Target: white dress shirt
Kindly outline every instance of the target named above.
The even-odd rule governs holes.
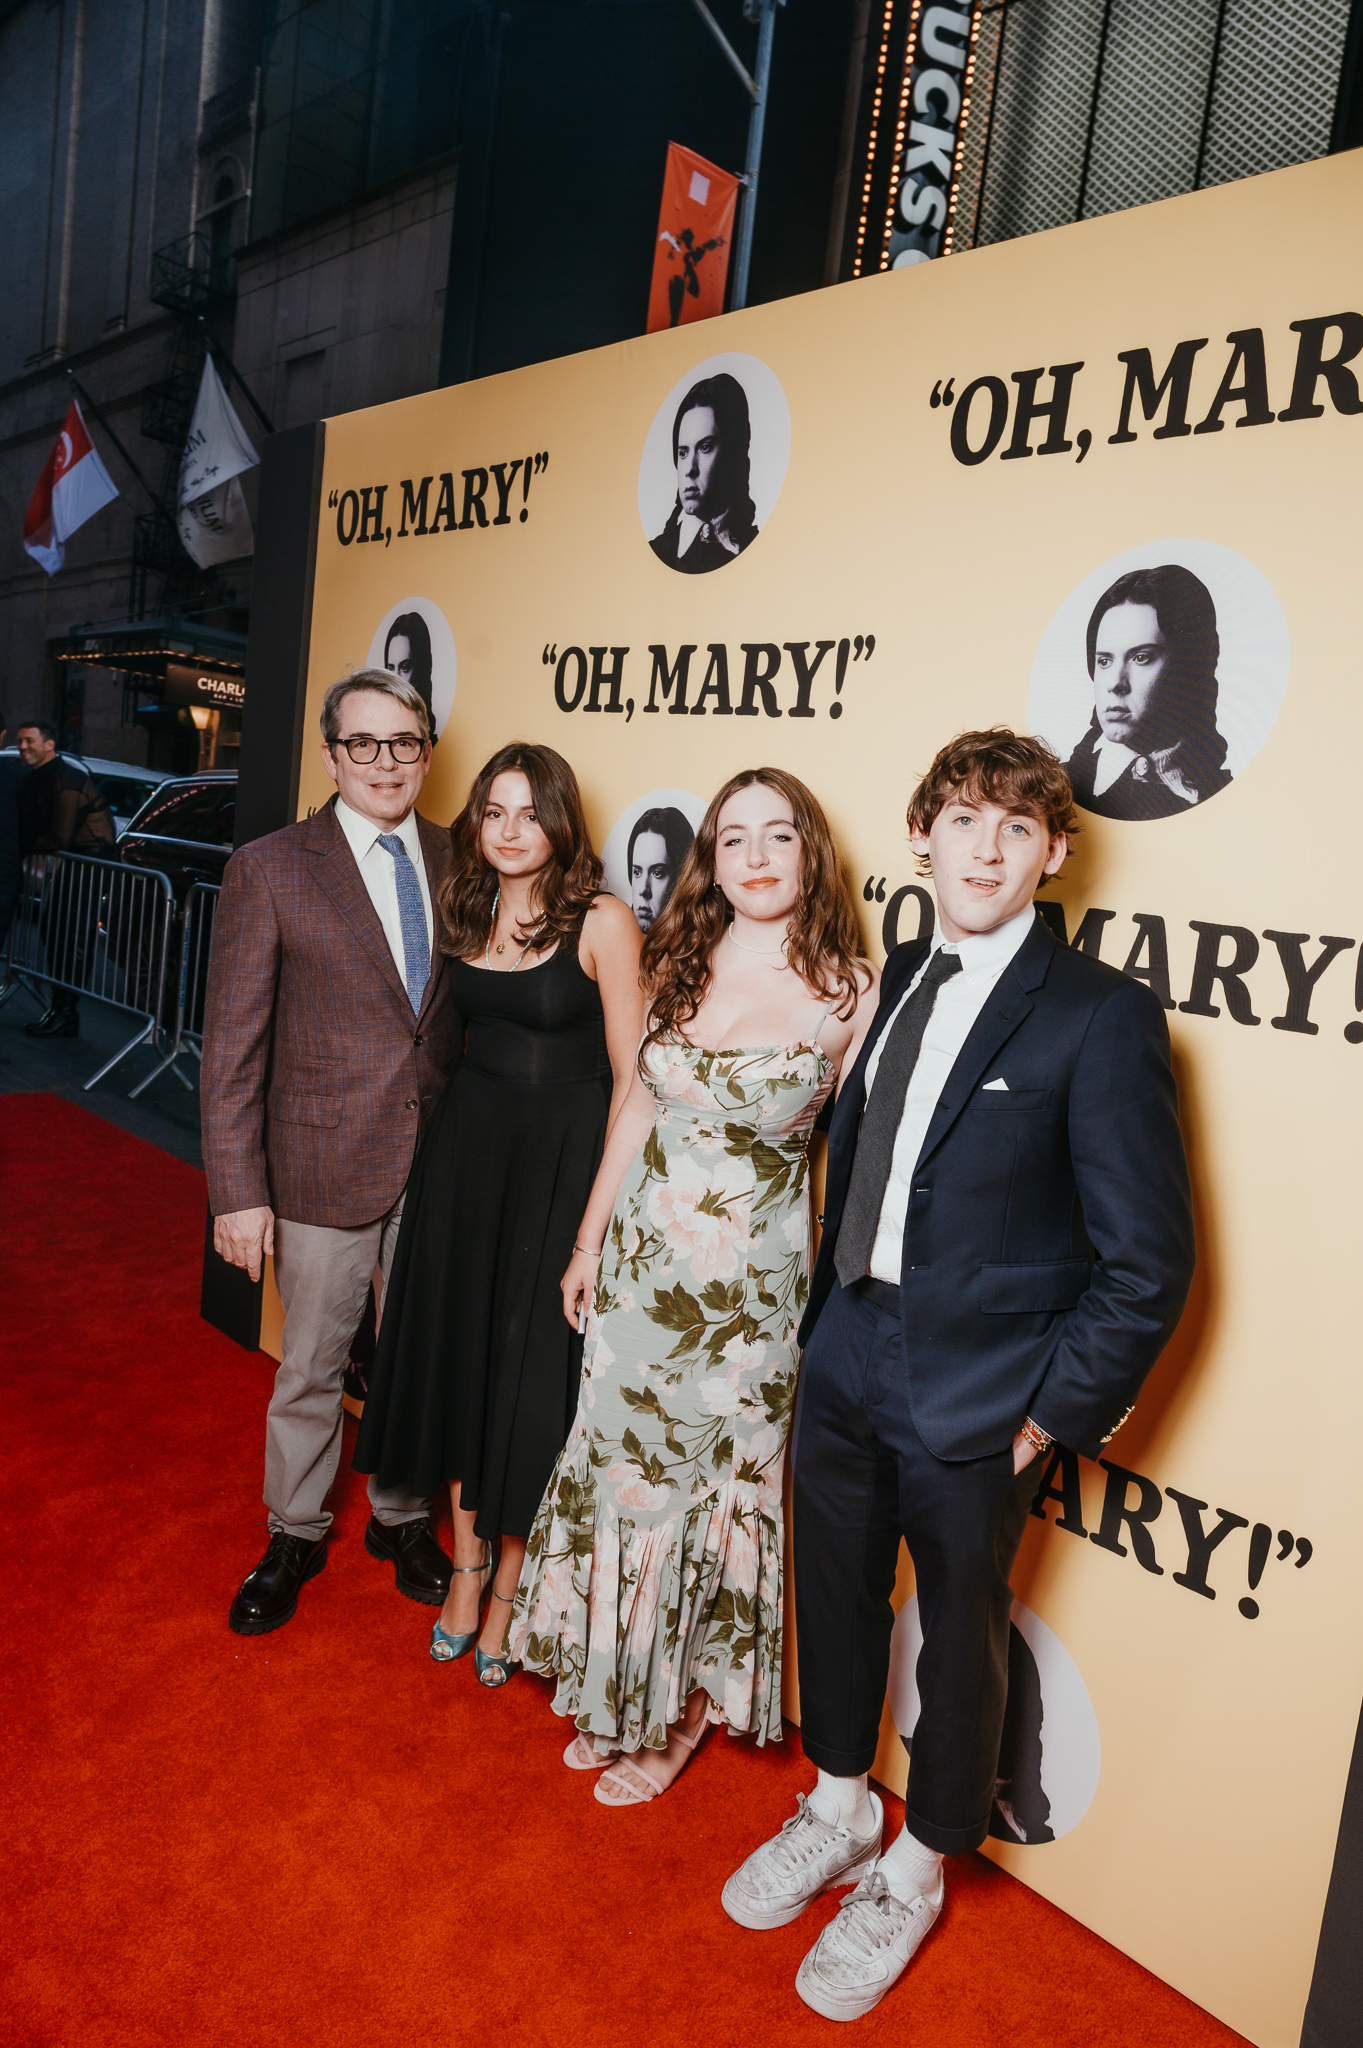
[[[397,969],[405,984],[406,974],[396,882],[394,856],[377,843],[380,833],[389,829],[361,816],[338,797],[334,813],[356,859],[363,882],[379,918]],[[415,809],[391,833],[402,842],[415,868],[426,920],[428,940],[433,942],[433,910]]]
[[[1126,770],[1136,765],[1142,756],[1123,744],[1104,737],[1100,739],[1096,752],[1093,790],[1095,795],[1103,793],[1117,781]]]
[[[678,559],[685,555],[702,530],[703,522],[694,515],[682,511],[679,516],[678,535]]]
[[[713,538],[734,555],[739,551],[728,535],[724,525],[724,515],[720,515],[718,522],[705,521],[682,510],[679,519],[678,550],[679,561],[686,553],[697,539]]]
[[[910,1079],[869,1265],[871,1276],[897,1286],[901,1279],[905,1225],[913,1176],[931,1118],[950,1073],[991,991],[1032,930],[1037,914],[1032,905],[992,931],[953,944],[942,942],[939,930],[918,973],[913,978],[878,1039],[865,1073],[865,1088],[868,1101],[883,1048],[905,1002],[916,989],[935,951],[960,955],[961,971],[941,985],[921,1043],[919,1056]]]

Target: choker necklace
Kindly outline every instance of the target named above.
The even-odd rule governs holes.
[[[788,935],[776,949],[759,949],[747,946],[735,938],[732,922],[727,927],[728,936],[730,940],[739,950],[757,957],[772,957],[784,951],[788,943]]]
[[[496,929],[500,902],[500,887],[495,896],[488,941],[485,946],[485,965],[491,971],[491,938]],[[527,938],[517,958],[508,971],[513,973],[519,967],[545,920],[542,916]],[[499,956],[503,955],[508,941],[504,940],[497,946],[496,951]]]

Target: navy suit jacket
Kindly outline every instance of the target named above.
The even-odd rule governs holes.
[[[1084,953],[1060,946],[1040,917],[990,994],[947,1079],[918,1157],[904,1235],[900,1284],[908,1401],[915,1426],[930,1451],[947,1462],[1003,1451],[1028,1414],[1060,1443],[1094,1457],[1128,1410],[1179,1321],[1196,1263],[1191,1200],[1164,1012],[1150,989]],[[865,1100],[866,1064],[897,1003],[926,955],[925,940],[897,948],[887,960],[876,1019],[838,1100],[829,1132],[823,1237],[799,1341],[806,1344],[836,1280],[835,1251]],[[982,1086],[1002,1076],[1007,1091]]]

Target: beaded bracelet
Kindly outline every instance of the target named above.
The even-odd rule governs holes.
[[[1054,1439],[1031,1420],[1028,1416],[1024,1421],[1019,1432],[1038,1454],[1043,1453],[1051,1447]]]

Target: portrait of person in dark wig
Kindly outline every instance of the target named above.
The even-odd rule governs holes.
[[[1125,573],[1098,599],[1087,628],[1087,663],[1095,694],[1091,724],[1066,765],[1078,804],[1097,815],[1120,820],[1146,820],[1176,815],[1210,798],[1230,782],[1225,744],[1217,725],[1219,639],[1215,607],[1206,586],[1189,570],[1175,563]]]
[[[388,671],[410,681],[420,694],[426,707],[433,742],[438,737],[432,702],[432,676],[433,658],[431,637],[427,622],[420,613],[413,611],[398,615],[389,627],[385,640],[382,665]]]
[[[705,573],[729,563],[756,538],[755,510],[749,487],[750,423],[748,400],[742,385],[730,373],[722,372],[696,382],[683,397],[673,422],[672,447],[677,496],[663,531],[649,542],[653,551],[667,566],[685,573]]]
[[[694,835],[689,821],[679,809],[670,806],[650,809],[640,815],[630,834],[627,859],[631,908],[641,931],[647,934],[666,906]]]

